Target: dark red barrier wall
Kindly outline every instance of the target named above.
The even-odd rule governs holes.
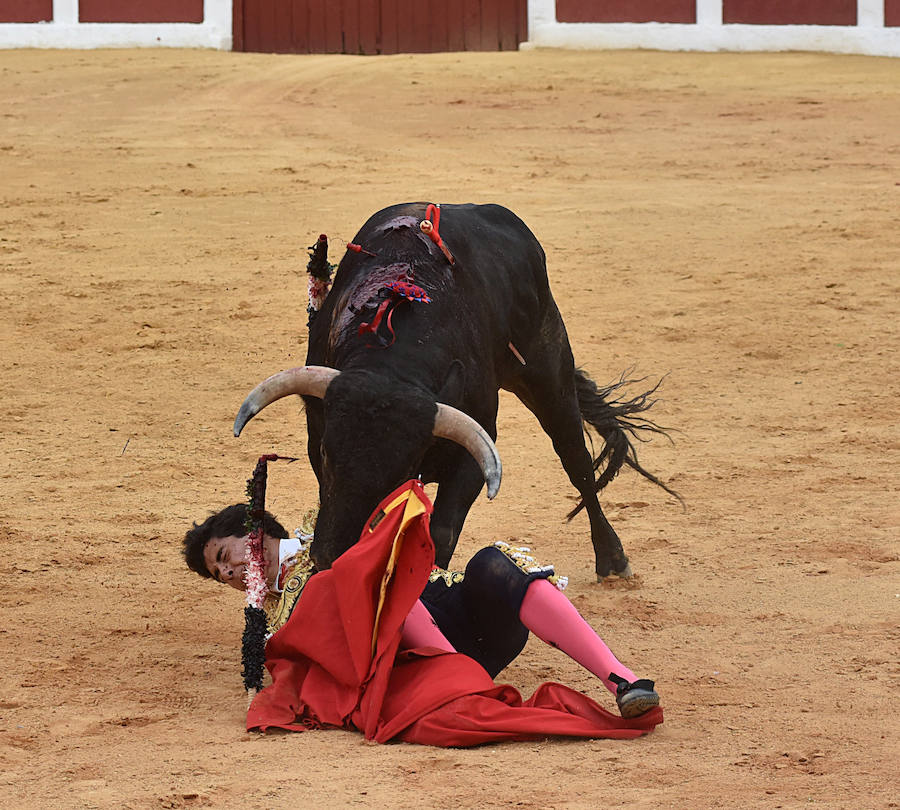
[[[258,52],[376,54],[380,53],[515,50],[527,37],[527,0],[355,0],[234,0],[233,50]]]
[[[723,23],[773,24],[857,25],[857,0],[724,0],[723,5]]]
[[[0,23],[23,23],[51,21],[53,19],[52,0],[0,0]]]
[[[203,0],[79,0],[79,21],[101,23],[161,23],[170,22],[203,23]]]
[[[638,23],[649,22],[696,23],[696,0],[556,0],[556,17],[558,22],[569,22],[616,23],[627,22]]]
[[[900,26],[900,0],[885,0],[884,10],[885,22],[885,26]]]

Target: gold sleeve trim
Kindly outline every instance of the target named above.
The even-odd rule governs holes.
[[[269,635],[273,634],[285,624],[290,616],[307,582],[312,574],[312,565],[307,554],[300,552],[298,561],[291,570],[285,582],[283,591],[279,594],[270,594],[264,607],[267,618],[267,630]]]

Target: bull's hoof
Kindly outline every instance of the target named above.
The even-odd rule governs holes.
[[[614,581],[618,579],[632,579],[634,575],[629,562],[626,560],[625,565],[623,568],[617,571],[613,571],[606,575],[597,574],[597,582],[600,583]]]

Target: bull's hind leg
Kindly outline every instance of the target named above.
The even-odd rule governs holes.
[[[599,581],[612,574],[629,578],[632,572],[618,535],[603,514],[596,492],[592,458],[585,444],[585,434],[575,386],[574,361],[565,336],[554,344],[549,352],[545,346],[532,346],[526,357],[526,364],[506,386],[532,411],[549,437],[568,477],[581,496],[590,521],[591,537],[595,555],[595,570]]]

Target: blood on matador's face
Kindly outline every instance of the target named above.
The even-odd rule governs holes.
[[[244,575],[247,568],[246,549],[247,535],[239,537],[233,535],[226,537],[211,537],[204,547],[204,559],[207,570],[214,579],[242,591],[246,589]],[[263,548],[267,583],[272,586],[277,575],[279,539],[264,535]]]

